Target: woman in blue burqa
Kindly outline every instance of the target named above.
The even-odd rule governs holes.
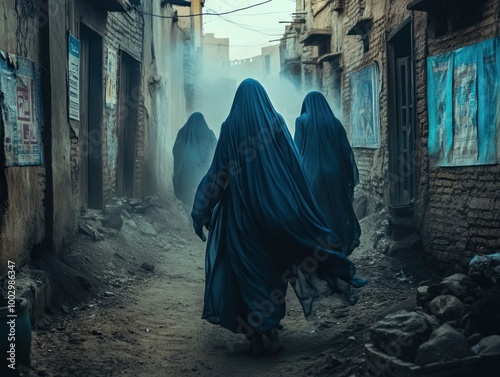
[[[206,241],[203,226],[209,229],[206,254],[206,275],[203,318],[237,333],[243,333],[250,340],[252,353],[277,352],[283,348],[276,329],[285,314],[285,297],[289,282],[300,300],[306,317],[311,313],[313,303],[319,296],[318,287],[323,283],[328,294],[341,293],[337,278],[358,288],[367,282],[355,277],[355,266],[339,249],[341,240],[327,225],[315,201],[300,161],[300,157],[282,116],[276,112],[262,85],[254,79],[246,79],[238,86],[229,115],[222,125],[212,164],[198,187],[192,212],[193,223],[197,236]],[[269,346],[265,346],[263,335],[269,337]]]
[[[304,97],[300,116],[296,119],[294,140],[302,156],[304,170],[311,186],[312,191],[329,227],[339,236],[341,243],[341,249],[347,256],[358,246],[361,232],[360,226],[353,208],[354,187],[359,181],[358,171],[353,152],[346,135],[346,131],[341,123],[334,115],[327,101],[321,92],[312,91]]]
[[[209,129],[204,117],[200,112],[194,112],[189,118],[184,126],[179,130],[173,147],[174,171],[172,179],[174,188],[174,194],[183,204],[185,211],[189,214],[192,208],[197,187],[210,165],[217,141],[213,131]]]

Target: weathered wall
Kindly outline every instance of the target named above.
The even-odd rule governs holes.
[[[29,260],[31,250],[45,239],[44,219],[45,215],[44,205],[45,193],[45,166],[2,167],[0,169],[0,182],[3,186],[0,190],[0,206],[4,207],[0,212],[0,277],[7,272],[7,261],[15,261],[17,268]],[[9,0],[1,0],[0,5],[0,49],[6,52],[18,55],[40,64],[40,51],[38,42],[41,28],[46,26],[37,22],[40,11],[36,5],[30,2]],[[1,156],[0,161],[3,165],[6,156]],[[2,128],[4,123],[0,121]],[[4,152],[2,147],[0,152]]]
[[[119,150],[118,143],[118,128],[122,117],[126,117],[129,113],[120,107],[120,98],[119,94],[120,86],[120,51],[124,51],[138,61],[142,63],[142,47],[143,21],[140,13],[131,10],[126,13],[118,12],[112,12],[108,14],[106,30],[104,41],[104,67],[108,66],[108,58],[114,58],[113,64],[117,65],[115,71],[108,72],[106,67],[104,75],[106,94],[116,99],[116,103],[109,102],[105,104],[103,124],[103,150],[104,200],[108,201],[117,194],[117,177],[119,173],[117,163]],[[142,187],[144,156],[144,130],[145,124],[139,123],[137,129],[136,156],[134,170],[134,193],[136,197],[141,197]],[[142,89],[142,79],[140,86],[131,90],[135,98],[125,99],[132,107],[141,103]],[[116,83],[113,88],[112,82]],[[114,77],[110,77],[114,72]]]
[[[148,173],[145,180],[150,190],[157,190],[163,192],[172,190],[172,180],[173,164],[172,149],[178,130],[183,126],[187,119],[186,104],[184,90],[184,64],[185,34],[171,19],[167,18],[152,17],[145,14],[144,19],[145,24],[144,31],[144,89],[145,99],[144,103],[149,119],[148,131],[149,149],[147,158],[150,163],[146,168]],[[161,7],[160,2],[144,2],[144,12],[167,16],[172,14],[171,6]]]
[[[70,160],[71,152],[70,129],[67,106],[68,92],[67,84],[68,54],[67,30],[71,29],[74,34],[74,29],[68,27],[68,20],[67,16],[69,8],[67,2],[62,0],[54,0],[49,2],[49,33],[50,43],[49,47],[50,63],[50,128],[49,132],[50,142],[50,158],[47,162],[49,165],[48,169],[49,183],[47,190],[47,210],[48,238],[53,241],[51,246],[56,255],[62,255],[66,244],[70,242],[76,228],[76,214],[79,209],[78,201],[73,192]]]
[[[360,175],[360,182],[355,193],[359,197],[365,196],[370,199],[370,212],[388,203],[388,188],[385,182],[387,176],[388,154],[387,142],[388,136],[387,118],[386,71],[385,19],[386,7],[384,2],[369,0],[342,2],[344,7],[339,6],[340,2],[314,2],[307,0],[303,3],[308,14],[302,16],[306,24],[296,24],[287,28],[281,47],[282,68],[287,75],[292,75],[299,79],[297,85],[304,93],[311,90],[321,90],[329,102],[335,114],[343,123],[349,136],[351,134],[350,123],[350,115],[351,91],[349,79],[351,73],[373,62],[377,62],[380,74],[381,91],[380,98],[381,147],[376,149],[354,148]],[[330,53],[340,53],[337,57],[314,64],[318,59],[318,48],[314,46],[305,46],[298,41],[305,32],[314,29],[331,29]],[[372,18],[369,52],[364,53],[361,37],[346,34],[361,18]],[[298,54],[302,62],[300,72],[296,72],[294,60]],[[296,10],[300,10],[302,2],[298,2]],[[300,36],[296,35],[300,29]]]
[[[263,56],[263,67],[264,75],[271,76],[278,76],[280,71],[279,48],[278,43],[273,45],[264,47],[261,50],[261,56]],[[266,66],[266,56],[269,61],[269,66]]]
[[[426,67],[427,61],[427,18],[425,13],[417,12],[413,12],[414,50],[415,90],[416,122],[416,131],[419,135],[416,139],[416,162],[418,178],[415,200],[415,217],[417,220],[417,227],[421,230],[427,220],[426,214],[429,198],[428,199],[429,188],[428,184],[429,180],[429,158],[427,152],[428,129],[427,114],[427,85],[426,87],[427,71]]]
[[[184,87],[185,83],[184,71],[187,35],[172,19],[148,18],[146,43],[147,53],[142,52],[143,40],[142,32],[144,16],[134,10],[126,13],[111,13],[108,23],[108,14],[98,7],[98,2],[58,0],[33,2],[27,1],[0,0],[0,30],[1,34],[0,49],[26,57],[42,65],[43,79],[44,128],[43,132],[45,167],[0,167],[0,207],[0,275],[4,273],[7,259],[22,265],[28,261],[32,248],[46,240],[46,246],[60,256],[75,234],[81,204],[80,181],[80,155],[85,141],[80,133],[80,122],[69,120],[67,107],[68,95],[67,79],[68,65],[68,31],[81,40],[81,22],[103,38],[102,74],[103,78],[102,93],[96,93],[105,99],[107,52],[123,50],[140,62],[145,55],[147,60],[143,67],[147,79],[140,85],[139,92],[145,95],[139,106],[134,189],[139,194],[144,187],[148,193],[168,190],[171,186],[172,164],[172,145],[178,130],[186,120]],[[104,203],[116,193],[117,125],[120,115],[117,108],[107,108],[103,102],[103,121],[102,131],[93,142],[103,154],[103,191]],[[172,6],[161,6],[160,2],[145,2],[147,13],[172,15]],[[5,161],[5,156],[0,156],[0,162]]]
[[[419,193],[417,204],[417,211],[425,244],[425,250],[438,262],[449,267],[454,263],[456,268],[466,268],[471,257],[479,253],[490,253],[500,251],[500,165],[457,167],[437,167],[430,164],[427,152],[428,126],[427,113],[426,82],[427,75],[425,61],[426,57],[440,54],[496,36],[500,35],[500,2],[496,0],[489,0],[484,2],[481,21],[470,26],[454,30],[450,30],[442,35],[435,38],[436,25],[428,21],[427,13],[415,12],[416,77],[418,121],[421,137],[419,146],[421,155]]]
[[[427,146],[428,139],[427,82],[426,60],[428,56],[440,54],[496,36],[500,35],[500,2],[496,0],[486,0],[471,7],[475,9],[482,6],[481,20],[460,28],[453,25],[464,21],[457,16],[457,6],[449,6],[447,24],[440,24],[425,12],[407,10],[408,2],[389,0],[382,2],[371,0],[354,1],[345,1],[341,12],[322,10],[330,19],[332,31],[331,52],[342,51],[339,68],[335,60],[311,68],[302,64],[301,70],[303,86],[305,75],[320,76],[321,88],[331,103],[335,103],[335,86],[338,82],[337,74],[341,72],[341,118],[349,134],[351,91],[349,80],[350,74],[374,61],[378,63],[381,76],[380,110],[381,132],[381,149],[354,148],[362,182],[357,188],[356,195],[369,197],[373,207],[387,207],[389,203],[389,152],[388,113],[387,44],[386,37],[397,30],[408,18],[412,20],[414,39],[414,52],[416,123],[416,151],[414,163],[416,170],[415,224],[423,237],[426,252],[445,267],[465,268],[471,257],[478,253],[489,253],[500,250],[500,165],[457,167],[435,167],[430,163]],[[360,36],[346,36],[347,32],[359,19],[371,17],[373,22],[370,33],[370,50],[363,54]],[[314,7],[306,0],[307,28],[325,28],[324,17],[319,13],[314,16]],[[292,57],[297,39],[290,39],[282,43],[282,57]],[[310,52],[304,49],[300,55],[303,61]],[[293,28],[289,26],[286,36],[294,35]],[[439,32],[439,28],[448,28],[446,32]],[[497,126],[498,137],[500,146],[500,131]]]
[[[342,64],[344,68],[342,83],[342,115],[343,123],[349,135],[351,134],[350,121],[351,114],[350,110],[351,94],[350,82],[349,78],[351,73],[360,69],[374,62],[378,64],[380,75],[380,95],[379,99],[380,109],[380,148],[373,149],[365,148],[354,148],[355,154],[360,176],[360,181],[356,191],[356,197],[366,196],[370,205],[370,212],[383,205],[387,205],[388,191],[386,181],[387,177],[388,155],[387,142],[388,138],[387,115],[387,75],[385,37],[385,2],[372,0],[347,2],[341,16],[344,26],[341,31],[343,36],[342,49]],[[362,18],[371,18],[373,22],[370,33],[370,46],[368,51],[364,54],[361,37],[356,35],[351,36],[346,33]]]

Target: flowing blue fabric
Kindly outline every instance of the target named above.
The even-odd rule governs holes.
[[[217,141],[214,133],[209,128],[203,116],[200,112],[195,112],[189,118],[184,126],[179,130],[173,147],[174,169],[174,173],[172,178],[175,196],[182,202],[187,212],[189,213],[193,205],[195,193],[200,182],[210,165]]]
[[[306,317],[311,313],[312,303],[319,295],[318,282],[328,283],[329,293],[340,292],[341,284],[337,284],[337,278],[356,287],[364,285],[366,281],[355,278],[355,265],[339,250],[340,242],[338,236],[329,229],[315,201],[300,161],[300,157],[282,116],[276,112],[261,84],[254,79],[245,79],[238,88],[229,115],[223,124],[211,166],[198,188],[192,213],[194,228],[199,237],[204,241],[203,225],[210,228],[207,246],[205,300],[202,318],[236,332],[250,334],[253,330],[261,334],[276,327],[285,314],[285,298],[288,282],[292,285],[301,303]]]
[[[300,116],[296,119],[294,140],[303,158],[303,166],[316,200],[329,226],[341,238],[341,250],[348,255],[358,246],[361,233],[361,229],[353,208],[354,187],[359,181],[359,176],[354,154],[350,145],[344,128],[340,121],[335,117],[328,103],[322,93],[317,91],[312,91],[306,95],[303,102]]]

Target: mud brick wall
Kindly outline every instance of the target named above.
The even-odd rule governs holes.
[[[29,261],[32,249],[43,242],[45,237],[45,218],[47,198],[45,192],[47,182],[46,169],[45,165],[33,166],[5,166],[6,153],[4,149],[4,131],[3,116],[0,115],[0,177],[0,277],[6,275],[8,268],[8,261],[14,262],[17,269]],[[47,24],[41,21],[36,22],[45,15],[40,7],[27,2],[9,1],[0,1],[0,50],[26,58],[42,66],[40,47],[38,42],[47,30]],[[48,121],[44,120],[42,127],[47,127]],[[47,142],[42,136],[43,149]],[[12,104],[6,102],[5,106]]]
[[[388,203],[387,167],[388,163],[388,131],[387,94],[386,90],[387,84],[387,75],[385,35],[385,3],[367,0],[363,2],[347,2],[342,14],[344,19],[344,36],[342,51],[343,66],[342,91],[342,103],[343,123],[349,136],[351,135],[350,116],[351,91],[350,84],[350,74],[374,62],[378,64],[381,87],[379,99],[380,109],[380,142],[381,147],[376,149],[362,148],[353,148],[360,175],[360,182],[356,189],[356,197],[367,197],[369,205],[368,214]],[[366,53],[363,53],[363,44],[360,36],[351,36],[347,35],[348,30],[352,28],[357,21],[365,17],[372,17],[373,23],[371,27],[369,49]]]
[[[146,179],[145,167],[147,164],[148,138],[148,115],[147,110],[141,102],[139,109],[138,116],[139,125],[138,129],[136,149],[136,160],[134,178],[134,192],[137,197],[141,197],[153,193],[148,191],[148,186]]]
[[[103,85],[106,91],[108,51],[116,55],[117,71],[116,84],[116,91],[119,92],[120,74],[120,51],[124,51],[138,61],[142,63],[143,55],[142,47],[143,37],[143,20],[138,12],[131,10],[127,12],[108,12],[106,34],[104,38],[104,60]],[[103,177],[104,203],[116,196],[118,169],[117,163],[118,153],[118,129],[121,116],[127,116],[126,112],[120,110],[118,93],[115,93],[117,100],[116,105],[105,105],[103,124]],[[141,197],[141,187],[144,158],[144,146],[143,142],[144,124],[140,122],[141,117],[139,115],[139,123],[137,128],[136,163],[134,167],[134,197]],[[136,88],[133,92],[138,92],[141,88]]]
[[[415,53],[417,116],[417,125],[420,136],[418,145],[419,153],[419,186],[416,206],[419,225],[424,241],[425,252],[433,257],[437,264],[448,268],[465,269],[473,256],[480,253],[485,254],[500,251],[500,165],[456,167],[437,167],[430,164],[427,152],[428,129],[426,83],[427,76],[426,67],[426,57],[445,53],[499,35],[500,25],[500,2],[496,0],[484,1],[480,21],[465,27],[454,29],[449,20],[446,32],[437,33],[436,24],[426,12],[414,12]]]

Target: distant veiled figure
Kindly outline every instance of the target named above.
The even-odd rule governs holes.
[[[348,255],[358,246],[361,232],[360,226],[353,208],[354,187],[359,181],[359,175],[353,152],[342,124],[334,115],[322,92],[312,91],[304,98],[300,116],[296,119],[294,140],[303,158],[303,166],[316,200],[330,228],[340,237],[342,245],[342,251]]]
[[[174,166],[173,183],[175,196],[182,202],[187,213],[190,214],[192,208],[197,187],[210,165],[213,155],[217,140],[214,133],[208,126],[202,113],[198,112],[194,112],[189,118],[186,123],[179,131],[176,138],[173,149]]]

